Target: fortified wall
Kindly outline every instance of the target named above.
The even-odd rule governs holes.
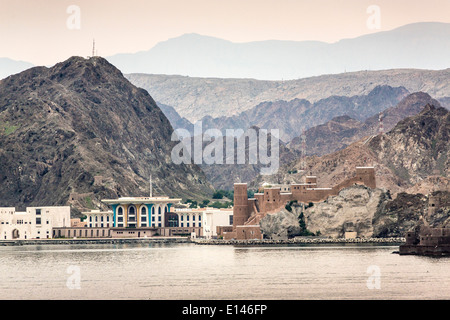
[[[262,235],[259,226],[259,222],[268,214],[277,212],[284,207],[289,201],[296,201],[300,203],[319,202],[326,200],[330,196],[335,196],[343,189],[356,184],[364,185],[371,188],[376,188],[375,170],[374,167],[356,167],[356,171],[355,176],[342,182],[331,188],[329,187],[321,188],[317,186],[317,177],[313,176],[306,176],[305,183],[299,184],[291,184],[290,188],[290,192],[282,192],[280,188],[264,188],[262,192],[254,194],[254,198],[248,198],[247,193],[247,183],[238,183],[234,184],[233,232],[223,232],[224,239],[236,239],[240,240],[249,239],[262,239]]]

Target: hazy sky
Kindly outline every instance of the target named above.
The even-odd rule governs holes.
[[[235,42],[244,42],[274,39],[283,40],[315,40],[332,42],[374,32],[390,30],[409,23],[429,21],[450,22],[450,0],[248,0],[129,0],[125,1],[107,0],[0,0],[0,57],[5,57],[32,62],[37,65],[50,65],[74,55],[89,56],[92,50],[92,39],[95,38],[99,56],[107,56],[119,53],[128,53],[151,49],[156,43],[187,33],[197,33],[221,38]],[[372,4],[380,8],[380,29],[369,29],[367,22],[373,14],[366,11]]]

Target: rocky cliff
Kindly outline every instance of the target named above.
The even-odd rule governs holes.
[[[69,195],[74,195],[82,209],[93,209],[100,205],[99,199],[106,197],[131,196],[143,196],[149,193],[148,175],[153,174],[155,194],[185,197],[205,196],[212,193],[212,188],[201,170],[196,165],[176,165],[171,162],[170,154],[175,142],[171,142],[172,126],[147,92],[132,85],[119,70],[100,57],[89,58],[73,57],[50,68],[36,67],[2,80],[0,86],[0,206],[64,205],[69,203]]]
[[[303,212],[307,229],[311,232],[324,237],[341,238],[348,232],[356,232],[357,237],[366,238],[373,237],[377,238],[396,237],[404,237],[406,232],[411,230],[420,223],[422,216],[431,227],[450,227],[450,191],[437,191],[426,195],[401,193],[393,200],[389,191],[377,188],[371,189],[364,186],[356,185],[342,190],[335,196],[330,196],[326,201],[307,205],[304,209],[300,207],[290,212],[283,208],[279,212],[268,215],[261,220],[261,229],[265,236],[273,239],[294,237],[300,234],[299,215]]]

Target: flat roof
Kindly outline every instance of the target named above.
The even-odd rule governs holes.
[[[141,204],[152,203],[165,203],[180,202],[183,200],[180,198],[174,198],[172,199],[168,197],[122,197],[124,198],[112,199],[102,199],[101,201],[108,204],[133,204],[137,203]]]

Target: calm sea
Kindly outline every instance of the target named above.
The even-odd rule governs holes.
[[[253,299],[450,299],[450,258],[435,258],[412,256],[400,256],[391,252],[398,250],[398,246],[362,245],[332,245],[259,247],[205,246],[190,244],[134,244],[130,245],[64,245],[0,247],[0,299]]]

